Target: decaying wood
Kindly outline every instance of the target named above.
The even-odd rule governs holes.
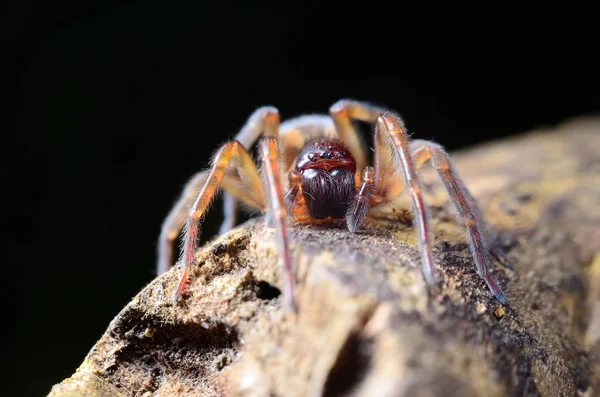
[[[565,396],[600,394],[599,368],[594,358],[600,351],[600,119],[569,122],[554,131],[542,131],[474,148],[455,155],[456,166],[479,201],[514,265],[513,271],[495,265],[494,273],[506,289],[509,303],[504,307],[495,300],[477,274],[460,226],[447,206],[447,197],[431,171],[424,174],[436,237],[434,253],[443,280],[438,288],[425,286],[409,216],[400,206],[376,215],[359,234],[351,234],[341,227],[296,227],[291,231],[298,284],[298,314],[283,311],[279,291],[281,280],[272,232],[255,220],[213,241],[198,251],[188,292],[174,305],[169,298],[177,282],[177,268],[152,281],[117,316],[74,375],[53,388],[49,396],[322,396]]]

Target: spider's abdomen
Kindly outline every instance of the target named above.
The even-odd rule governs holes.
[[[355,176],[356,164],[354,159],[348,150],[343,144],[326,140],[317,140],[308,143],[302,150],[298,158],[296,169],[301,174],[301,181],[302,191],[310,216],[315,219],[323,219],[329,217],[336,219],[344,218],[347,210],[352,202],[355,192]]]

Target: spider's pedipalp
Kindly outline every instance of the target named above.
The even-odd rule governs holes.
[[[441,180],[449,195],[450,199],[458,213],[458,220],[466,229],[469,246],[477,268],[478,274],[482,277],[493,294],[502,303],[506,303],[506,298],[499,284],[490,272],[491,264],[490,253],[506,261],[507,261],[502,251],[492,246],[489,240],[489,230],[479,206],[454,168],[450,157],[442,147],[434,142],[420,140],[411,142],[411,155],[417,164],[420,165],[429,160],[438,173]]]
[[[304,194],[301,193],[302,178],[301,174],[296,170],[291,170],[288,174],[288,190],[284,198],[288,213],[294,222],[298,222],[305,223],[310,221],[310,215],[308,211],[308,208],[304,199]]]
[[[372,198],[375,187],[375,170],[369,166],[364,169],[362,177],[362,182],[352,203],[348,208],[346,217],[347,221],[347,225],[350,232],[355,232],[360,228],[369,209],[369,205]]]

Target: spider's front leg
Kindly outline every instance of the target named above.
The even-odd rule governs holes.
[[[417,169],[430,159],[432,164],[438,171],[443,183],[450,195],[453,202],[466,201],[468,206],[480,225],[490,246],[490,252],[501,264],[507,268],[512,269],[513,267],[503,250],[492,241],[489,232],[490,228],[485,219],[479,206],[468,190],[466,186],[453,167],[450,157],[442,146],[434,142],[423,140],[415,140],[410,143],[410,150]],[[459,198],[464,196],[464,201]],[[464,192],[458,195],[457,192]],[[454,184],[456,188],[451,188]]]
[[[172,298],[174,302],[181,296],[185,289],[190,269],[198,243],[199,223],[219,187],[226,187],[229,192],[242,199],[241,193],[234,189],[236,185],[231,183],[225,176],[230,163],[234,164],[243,184],[251,196],[257,196],[256,201],[264,202],[264,195],[260,175],[248,152],[242,144],[235,140],[224,145],[216,155],[211,169],[196,199],[190,208],[183,231],[182,245],[183,247],[180,260],[183,270],[178,286]],[[284,297],[289,307],[294,308],[293,287],[294,287],[286,225],[286,210],[283,197],[283,190],[280,179],[277,138],[273,136],[266,136],[261,139],[259,146],[262,158],[262,165],[266,179],[266,187],[268,191],[268,201],[269,212],[272,216],[275,224],[280,258],[283,263],[284,285]]]
[[[278,111],[275,107],[269,106],[264,106],[255,110],[248,119],[244,125],[234,138],[238,142],[242,143],[247,150],[251,148],[261,135],[270,136],[268,135],[278,136],[279,120]],[[223,221],[217,234],[222,235],[229,231],[236,225],[237,215],[237,201],[236,197],[243,197],[243,195],[236,195],[226,190],[223,195]]]
[[[507,299],[497,281],[490,272],[491,264],[490,253],[497,257],[504,266],[512,268],[504,253],[489,240],[489,228],[477,203],[456,171],[449,156],[441,146],[433,142],[421,140],[416,140],[410,143],[411,155],[418,167],[428,160],[436,170],[458,213],[458,220],[466,229],[470,249],[475,261],[479,275],[483,278],[491,291],[500,302],[505,303]]]
[[[199,223],[216,193],[218,188],[222,186],[227,169],[231,162],[235,165],[243,183],[247,187],[248,195],[255,197],[255,202],[264,203],[264,195],[259,173],[250,155],[243,145],[236,141],[232,141],[225,144],[215,155],[210,172],[201,174],[202,185],[195,199],[189,209],[183,230],[182,245],[180,260],[183,270],[178,286],[173,296],[174,302],[182,294],[185,288],[190,267],[193,261],[194,254],[197,248],[199,233]]]
[[[329,112],[334,122],[338,134],[340,138],[349,149],[356,162],[357,170],[363,170],[366,164],[366,155],[363,149],[364,146],[359,135],[352,124],[352,120],[358,120],[370,123],[374,122],[380,114],[384,113],[386,109],[365,102],[348,99],[341,99],[330,107]]]
[[[163,222],[158,242],[157,274],[161,274],[167,271],[172,265],[173,245],[185,222],[188,210],[208,177],[210,171],[202,171],[193,176],[186,185],[183,192]],[[252,208],[262,209],[266,208],[261,190],[248,190],[238,176],[231,169],[226,171],[221,181],[221,186],[224,190],[223,205],[224,218],[219,231],[219,235],[223,234],[234,226],[236,221],[236,209],[238,200],[243,202]],[[261,135],[277,135],[279,130],[279,116],[276,108],[267,106],[256,109],[233,140],[240,143],[248,150]]]
[[[436,274],[431,247],[431,231],[429,221],[429,214],[421,190],[421,184],[409,150],[407,133],[402,120],[396,115],[387,112],[377,118],[375,129],[376,154],[387,147],[383,142],[386,136],[391,141],[396,156],[399,160],[405,182],[409,189],[414,215],[414,224],[417,230],[424,275],[427,282],[431,285],[436,284]],[[379,156],[375,163],[382,162],[383,168],[390,174],[394,173],[392,169],[394,163],[391,158],[387,160]],[[388,182],[383,178],[380,172],[377,173],[381,175],[377,179],[377,190],[386,192],[386,184],[394,184],[394,182]],[[398,188],[394,186],[394,190]]]
[[[407,185],[409,186],[415,211],[422,251],[422,255],[431,255],[428,220],[428,212],[423,201],[417,172],[417,168],[430,158],[434,167],[437,171],[459,214],[459,220],[467,230],[469,245],[479,273],[495,297],[502,303],[506,303],[506,298],[500,286],[490,271],[490,246],[485,222],[475,200],[469,192],[465,185],[454,170],[449,157],[440,146],[429,142],[418,141],[410,144],[402,120],[396,116],[388,113],[379,117],[377,122],[376,131],[384,131],[389,135],[396,153],[402,165]],[[433,260],[426,259],[424,265]],[[427,279],[427,266],[425,270]]]
[[[209,173],[208,171],[202,171],[194,175],[187,183],[181,196],[175,204],[163,222],[158,241],[158,249],[157,274],[159,275],[167,271],[171,266],[174,241],[180,233],[186,218],[188,208],[193,202],[198,192],[205,183]]]
[[[273,136],[265,136],[260,140],[259,147],[261,152],[263,168],[268,189],[269,207],[276,231],[279,255],[283,265],[284,287],[284,298],[289,308],[295,311],[294,290],[294,281],[287,233],[286,222],[287,213],[280,176],[279,165],[279,152],[277,139]]]

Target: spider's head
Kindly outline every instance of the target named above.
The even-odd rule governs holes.
[[[307,143],[299,154],[296,169],[301,176],[303,194],[311,217],[315,219],[323,219],[329,217],[336,219],[344,218],[348,207],[353,199],[355,191],[355,179],[356,163],[350,152],[342,143],[320,139]]]
[[[299,172],[309,169],[318,169],[327,171],[338,168],[345,168],[354,173],[356,168],[356,163],[350,152],[342,143],[321,139],[309,142],[304,146],[299,155],[296,167]]]

